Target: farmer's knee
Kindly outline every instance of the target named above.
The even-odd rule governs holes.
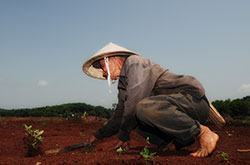
[[[146,98],[142,100],[137,104],[136,109],[136,115],[138,119],[143,120],[143,121],[148,120],[154,116],[153,114],[155,113],[155,106],[156,102],[152,101],[153,100],[149,97],[147,98]]]

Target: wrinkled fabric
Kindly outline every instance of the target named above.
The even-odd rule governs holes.
[[[164,94],[170,94],[182,92],[185,92],[198,99],[200,99],[205,95],[205,91],[201,84],[198,80],[191,76],[177,75],[164,68],[148,59],[141,56],[129,56],[124,63],[121,71],[118,86],[119,93],[118,94],[118,104],[114,113],[113,117],[109,119],[107,123],[97,131],[93,134],[96,138],[100,139],[111,136],[118,133],[118,138],[123,141],[127,141],[131,138],[129,136],[131,131],[137,126],[137,123],[135,115],[136,111],[136,106],[138,102],[147,97],[152,96]]]
[[[137,132],[144,137],[149,137],[151,143],[156,144],[161,147],[167,145],[170,141],[174,140],[174,144],[178,147],[190,145],[194,141],[194,137],[198,135],[200,131],[200,123],[204,124],[208,116],[209,111],[209,107],[207,102],[205,98],[198,99],[184,92],[172,94],[152,96],[146,98],[142,100],[138,103],[136,108],[137,126]]]

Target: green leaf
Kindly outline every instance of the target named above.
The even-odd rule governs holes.
[[[156,155],[158,153],[155,152],[150,154],[151,157]]]
[[[147,156],[149,153],[149,152],[148,148],[144,148],[144,152]]]
[[[120,146],[117,150],[117,153],[122,154],[126,153],[126,150],[121,147]]]
[[[229,154],[225,152],[221,152],[223,153],[221,154],[223,158],[223,160],[228,160],[229,155],[227,155]]]
[[[43,130],[39,131],[38,129],[37,136],[43,135],[42,134],[45,132]]]
[[[23,124],[26,132],[25,134],[29,137],[31,141],[30,142],[30,146],[31,144],[33,148],[38,144],[42,143],[43,141],[43,139],[41,135],[45,132],[42,130],[41,131],[38,129],[32,130],[32,125],[28,126],[25,124]]]

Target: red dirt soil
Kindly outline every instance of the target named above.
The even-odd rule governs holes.
[[[33,157],[26,157],[25,154],[23,139],[25,135],[23,124],[32,125],[34,129],[45,130],[43,135],[44,141],[42,147],[44,151],[76,144],[86,142],[88,136],[104,124],[104,120],[101,121],[94,118],[90,118],[86,120],[68,120],[56,118],[0,118],[0,164],[5,165],[9,164],[13,165],[26,164],[38,165],[57,164],[107,164],[188,164],[250,164],[250,152],[239,152],[238,149],[250,149],[250,125],[235,123],[228,124],[223,130],[219,130],[213,125],[208,125],[212,130],[219,134],[220,138],[215,151],[209,157],[201,158],[196,158],[189,156],[190,153],[195,151],[198,146],[197,142],[190,146],[178,151],[174,150],[158,152],[156,146],[150,144],[149,151],[158,153],[153,162],[146,161],[140,154],[147,142],[135,132],[131,132],[130,149],[126,154],[119,155],[114,148],[117,141],[117,136],[115,136],[98,141],[95,147],[91,150],[87,150],[83,148],[72,151],[46,155],[45,154]],[[229,155],[228,160],[223,160],[222,153],[223,151]]]

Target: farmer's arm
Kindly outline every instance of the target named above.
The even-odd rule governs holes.
[[[121,76],[119,80],[118,87],[119,92],[118,95],[118,103],[116,107],[115,111],[112,117],[108,121],[105,125],[102,126],[99,130],[94,133],[94,135],[97,139],[101,139],[104,138],[109,137],[117,133],[118,133],[120,125],[122,118],[124,108],[124,104],[126,91],[126,83],[127,85],[126,78],[123,76]]]
[[[108,121],[105,125],[104,125],[97,131],[93,134],[97,139],[101,139],[104,138],[109,137],[117,133],[118,132],[122,117],[123,111],[123,102],[120,98],[117,106],[113,115]],[[120,95],[121,95],[120,91],[119,94]]]
[[[115,134],[119,131],[120,124],[122,119],[124,105],[125,95],[126,88],[125,87],[126,82],[125,81],[124,77],[123,77],[119,79],[118,90],[119,88],[118,101],[119,99],[118,104],[113,115],[111,119],[109,119],[107,123],[104,125],[97,131],[92,135],[89,137],[88,142],[91,144],[93,144],[96,140],[104,138],[109,137]],[[123,147],[127,149],[129,148]],[[119,145],[120,147],[120,144]]]
[[[136,124],[135,113],[137,103],[142,99],[151,95],[152,90],[154,86],[154,82],[152,80],[153,75],[152,74],[151,70],[151,66],[148,66],[148,63],[144,61],[137,60],[137,58],[131,58],[126,61],[124,68],[126,73],[127,84],[126,87],[126,92],[124,104],[124,110],[120,127],[118,135],[119,139],[120,140],[124,142],[128,141],[130,138],[129,136],[131,131],[135,128]]]
[[[124,103],[126,95],[126,91],[127,81],[126,77],[122,74],[119,79],[118,88],[119,91],[118,96],[118,103],[114,113],[111,119],[109,119],[107,123],[104,125],[97,131],[93,134],[97,139],[101,139],[104,138],[109,137],[117,133],[118,133],[120,127],[120,123],[121,123],[124,110]]]

